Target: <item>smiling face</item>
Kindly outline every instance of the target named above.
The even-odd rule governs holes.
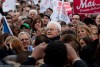
[[[98,27],[96,25],[92,25],[91,24],[90,29],[93,33],[93,34],[98,33]]]
[[[53,25],[49,25],[47,28],[47,30],[46,34],[48,38],[53,38],[59,35],[60,33],[56,26],[52,24]]]
[[[93,36],[92,36],[94,40],[98,38],[98,30],[97,26],[93,25],[92,26],[91,24],[90,29],[93,34]]]
[[[24,34],[22,35],[20,35],[19,39],[20,39],[25,49],[29,47],[28,46],[30,45],[30,40],[28,36],[29,35]]]
[[[96,24],[99,25],[100,25],[100,16],[99,14],[96,18]]]
[[[79,38],[83,38],[83,37],[87,36],[87,32],[85,28],[81,27],[79,27],[78,30],[78,36]]]

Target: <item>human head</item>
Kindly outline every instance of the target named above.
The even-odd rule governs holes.
[[[68,24],[69,29],[74,30],[75,32],[77,25],[78,24],[69,23]]]
[[[67,30],[68,28],[69,30],[68,24],[67,26],[66,22],[62,21],[57,21],[60,23],[61,27],[61,31],[63,32]]]
[[[20,29],[18,25],[14,25],[14,23],[11,27],[12,31],[15,37],[16,36],[17,37],[20,32]]]
[[[80,44],[82,48],[83,46],[92,44],[93,40],[91,37],[87,36],[85,37],[84,37],[80,39]]]
[[[33,21],[32,26],[32,30],[35,31],[38,29],[36,28],[41,28],[43,26],[41,17],[40,16],[36,16]]]
[[[30,34],[31,27],[30,26],[28,23],[23,23],[20,27],[21,31],[24,31]]]
[[[25,49],[28,49],[28,46],[31,45],[31,40],[30,35],[26,32],[20,32],[18,36],[18,37],[21,41]]]
[[[24,49],[24,48],[21,42],[17,37],[13,36],[11,36],[7,37],[7,39],[5,41],[5,43],[9,46],[11,43],[12,48],[16,53],[17,54],[25,50]]]
[[[33,9],[29,11],[29,18],[30,16],[33,20],[35,16],[38,15],[37,10]]]
[[[96,23],[99,27],[100,23],[100,13],[99,15],[97,15],[96,19]]]
[[[92,37],[93,35],[93,34],[90,29],[86,24],[82,23],[78,23],[76,33],[77,33],[77,37],[80,38],[84,38],[82,37],[88,36]]]
[[[26,6],[24,11],[29,13],[29,12],[31,8],[28,6]]]
[[[51,15],[53,12],[54,11],[50,8],[49,7],[46,11],[46,14]]]
[[[60,35],[61,33],[61,24],[60,26],[59,22],[51,21],[47,24],[47,30],[46,34],[48,38],[54,38]]]
[[[98,27],[95,25],[91,25],[89,26],[91,31],[92,33],[93,31],[93,38],[94,40],[98,39]]]
[[[79,23],[81,20],[81,18],[79,14],[73,14],[72,19],[72,23],[75,24]]]
[[[50,16],[46,14],[43,16],[43,25],[45,25],[46,26],[50,20]]]
[[[65,44],[60,41],[54,41],[49,44],[47,46],[44,52],[45,53],[44,58],[44,63],[47,64],[52,65],[56,67],[64,67],[62,66],[66,65],[67,61],[67,49],[65,45]]]
[[[43,42],[49,43],[49,39],[45,36],[47,35],[39,35],[38,37],[37,35],[34,43],[34,46],[36,46]]]
[[[25,23],[30,24],[28,25],[32,26],[33,19],[29,17],[27,17],[24,22]]]
[[[76,32],[70,29],[67,30],[63,32],[62,32],[61,36],[63,36],[65,34],[72,34],[76,36]]]
[[[78,41],[76,36],[72,34],[64,34],[63,36],[62,34],[60,41],[62,41],[64,43],[70,43],[72,47],[76,50],[77,54],[79,54],[80,49],[80,45],[79,41]]]

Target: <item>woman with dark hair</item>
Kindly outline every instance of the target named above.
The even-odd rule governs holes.
[[[84,37],[80,39],[80,43],[81,47],[92,44],[93,40],[91,37],[87,36],[85,37]]]
[[[49,43],[49,38],[48,40],[47,36],[42,34],[43,35],[36,36],[35,42],[34,43],[34,47],[38,45],[43,42]]]
[[[41,30],[43,26],[41,17],[40,16],[36,16],[33,21],[32,26],[32,31],[33,35],[37,36],[41,34]]]
[[[66,34],[62,35],[62,36],[60,40],[64,43],[70,43],[73,48],[75,49],[78,54],[79,54],[81,46],[80,48],[80,44],[75,35],[71,34]]]

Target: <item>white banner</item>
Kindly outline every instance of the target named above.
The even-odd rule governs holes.
[[[41,0],[40,7],[40,13],[44,13],[46,10],[47,9],[50,7],[50,2],[52,1],[48,0]]]
[[[3,6],[2,9],[3,7],[3,12],[7,12],[11,10],[13,10],[13,12],[16,8],[15,9],[16,5],[16,0],[5,0],[4,4],[3,2]]]
[[[34,4],[37,5],[39,0],[33,0]]]
[[[60,15],[59,13],[60,17],[59,20],[62,20],[66,22],[67,23],[71,22],[70,21],[69,17],[68,16],[68,11],[71,11],[72,10],[70,4],[71,3],[65,2],[59,2],[59,8],[61,8],[60,11]]]
[[[50,17],[52,21],[58,21],[59,20],[59,16],[58,3],[59,1],[56,0],[52,2],[53,7],[52,5],[53,13],[51,15],[51,17]]]
[[[68,2],[73,2],[73,0],[68,0]]]
[[[59,0],[50,0],[50,5],[51,3],[50,7],[51,9],[55,9],[55,7],[59,4],[57,4]]]
[[[52,15],[51,16],[51,20],[56,21],[57,21],[61,20],[66,22],[67,23],[71,22],[70,21],[69,17],[68,16],[68,12],[71,11],[72,11],[70,4],[71,3],[59,1],[57,2],[57,6],[54,6],[53,12],[54,11]]]

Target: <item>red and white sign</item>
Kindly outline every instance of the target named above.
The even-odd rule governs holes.
[[[93,14],[94,13],[100,13],[100,0],[74,0],[74,13],[81,13],[79,14],[83,13],[84,14],[89,13]]]
[[[66,2],[63,3],[63,5],[61,1],[59,1],[58,6],[58,11],[60,11],[62,7],[63,10],[62,10],[65,15],[68,15],[72,14],[72,9],[70,5],[70,3]],[[67,13],[68,13],[69,14],[67,14]]]
[[[57,19],[55,20],[62,20],[66,22],[67,23],[69,23],[70,22],[69,15],[72,14],[72,9],[70,5],[70,3],[66,2],[58,1],[57,6],[55,6],[53,10],[53,14],[51,16],[52,21],[53,20]]]

